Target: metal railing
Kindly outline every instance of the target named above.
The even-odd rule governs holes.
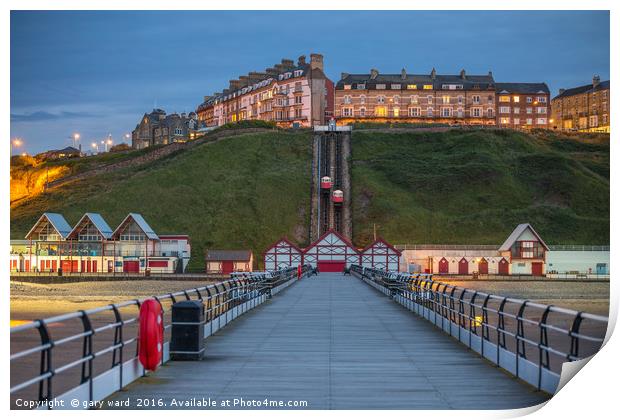
[[[138,361],[138,342],[139,308],[144,299],[134,299],[91,309],[78,311],[26,323],[11,328],[11,386],[10,391],[13,406],[16,398],[38,401],[38,406],[28,408],[57,408],[50,401],[63,401],[62,408],[73,408],[64,404],[75,397],[85,402],[100,401],[146,373]],[[171,307],[178,299],[196,299],[205,303],[205,337],[209,336],[243,313],[255,307],[296,280],[298,275],[297,269],[290,268],[271,272],[233,274],[229,280],[215,284],[152,297],[162,305],[164,340],[161,365],[169,359],[169,344]],[[52,332],[55,327],[62,326],[73,321],[77,324],[79,330],[56,338]],[[32,377],[21,371],[20,366],[33,368],[37,371]],[[56,381],[64,374],[72,370],[74,374],[64,378],[61,385],[57,387]],[[20,341],[17,337],[28,332],[36,336]],[[309,267],[303,265],[302,276],[307,274]],[[15,377],[27,376],[19,379],[13,384]],[[104,356],[111,358],[106,365]],[[103,372],[96,376],[96,370]]]
[[[351,269],[359,278],[393,298],[398,303],[433,323],[444,331],[484,357],[539,389],[553,394],[558,386],[562,363],[579,360],[596,353],[604,343],[608,321],[607,317],[524,300],[490,294],[433,280],[432,274],[411,274],[390,272],[353,265]]]

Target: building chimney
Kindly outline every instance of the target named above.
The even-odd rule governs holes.
[[[559,91],[559,95],[561,95],[565,92],[565,88],[560,88]]]
[[[313,53],[311,55],[310,53],[311,61],[311,69],[318,69],[322,71],[324,70],[323,54]]]
[[[283,65],[279,63],[277,64],[275,64],[274,67],[278,73],[278,74],[283,72],[285,69]]]
[[[267,75],[271,77],[275,77],[278,76],[279,72],[277,69],[278,68],[267,68],[265,71]]]
[[[205,96],[204,97],[204,102],[207,102],[211,97],[212,96],[207,96],[209,95]]]
[[[493,74],[492,71],[489,71],[488,73],[488,77],[493,78]]]
[[[289,59],[284,59],[284,57],[281,61],[281,63],[284,69],[287,70],[291,69],[295,67],[294,62],[293,60]]]
[[[229,86],[230,90],[235,90],[239,89],[240,85],[240,81],[238,80],[230,80],[229,82]]]
[[[300,55],[298,59],[298,66],[302,66],[306,65],[306,56],[304,55]]]
[[[249,77],[244,75],[240,75],[242,76],[239,76],[240,87],[244,87],[248,86],[249,82]]]
[[[229,94],[230,92],[230,90],[229,89],[225,89],[222,91],[222,95],[225,96]]]
[[[436,70],[433,66],[433,68],[430,75],[431,79],[433,79],[433,81],[436,77]]]
[[[464,80],[466,79],[466,73],[464,69],[463,68],[460,72],[460,78]]]
[[[402,80],[406,80],[407,76],[407,74],[405,69],[404,67],[401,71],[401,78]]]
[[[370,72],[370,79],[372,80],[376,79],[379,74],[379,72],[378,70],[373,68]]]
[[[252,83],[252,84],[264,79],[267,77],[267,73],[263,72],[258,72],[254,71],[249,73],[248,74],[248,78],[250,83]]]
[[[600,83],[600,76],[598,75],[594,75],[592,81],[593,88],[596,88]]]

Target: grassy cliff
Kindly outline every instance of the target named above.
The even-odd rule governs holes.
[[[518,223],[531,222],[547,242],[553,244],[609,244],[609,138],[599,136],[569,136],[546,133],[526,134],[500,130],[454,130],[438,132],[378,129],[354,131],[352,139],[352,166],[354,242],[361,246],[369,243],[375,223],[377,232],[393,243],[435,243],[500,244]],[[205,248],[252,248],[258,261],[266,246],[284,234],[302,245],[307,245],[310,202],[311,136],[308,132],[291,133],[273,131],[233,136],[179,151],[147,164],[120,169],[66,184],[14,205],[11,210],[11,238],[22,238],[43,211],[62,212],[73,225],[85,211],[100,212],[114,229],[128,212],[141,212],[158,233],[189,233],[192,241],[191,269],[202,269]]]
[[[395,132],[367,130],[354,132],[352,144],[352,165],[354,241],[366,244],[372,235],[373,222],[381,235],[395,243],[500,244],[518,223],[530,222],[549,244],[609,244],[609,138],[605,136],[566,135],[543,132],[527,134],[504,130],[453,130],[442,132]]]
[[[307,239],[307,227],[309,219],[311,147],[309,135],[275,132],[243,135],[204,144],[144,166],[126,169],[70,183],[13,207],[11,213],[11,238],[22,238],[43,211],[63,213],[70,224],[74,224],[85,211],[100,212],[114,229],[128,212],[140,212],[158,233],[187,233],[191,236],[193,256],[189,266],[195,270],[204,267],[204,248],[253,248],[256,259],[269,244],[285,234],[302,242]]]

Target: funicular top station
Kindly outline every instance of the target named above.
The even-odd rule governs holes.
[[[157,297],[164,307],[164,346],[159,369],[146,373],[136,355],[137,322],[134,310],[140,301],[132,301],[22,325],[11,329],[13,344],[21,334],[36,333],[41,339],[24,342],[29,345],[11,352],[11,398],[69,401],[75,398],[88,402],[103,401],[101,408],[251,408],[240,401],[259,401],[272,408],[351,409],[502,409],[526,407],[546,401],[556,391],[563,362],[578,360],[596,352],[602,344],[607,324],[607,318],[546,305],[487,294],[434,281],[431,274],[404,274],[393,269],[391,245],[381,239],[362,249],[352,247],[348,238],[330,230],[304,250],[284,238],[275,242],[265,255],[266,272],[234,274],[227,282]],[[201,300],[207,308],[202,325],[205,347],[203,360],[183,361],[171,359],[171,304],[187,300]],[[55,336],[52,325],[72,319],[79,321],[84,330],[68,337]],[[29,356],[42,361],[29,376],[22,372],[22,362]],[[81,353],[72,359],[62,349],[70,343],[85,343]],[[224,406],[203,405],[208,401],[237,400],[237,405]],[[343,260],[349,275],[332,269]],[[154,405],[137,407],[137,401],[155,401]],[[82,374],[62,379],[72,368]]]

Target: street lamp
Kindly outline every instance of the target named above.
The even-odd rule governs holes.
[[[95,142],[94,141],[91,145],[91,147],[95,149],[97,152],[98,154],[99,152],[98,144]]]
[[[80,138],[80,134],[76,132],[77,133],[74,133],[72,137],[73,139],[73,147],[76,148],[77,146],[77,144]]]
[[[23,141],[21,138],[17,137],[17,138],[12,139],[10,143],[10,153],[11,157],[13,153],[13,147],[19,148],[20,147],[23,145]]]

